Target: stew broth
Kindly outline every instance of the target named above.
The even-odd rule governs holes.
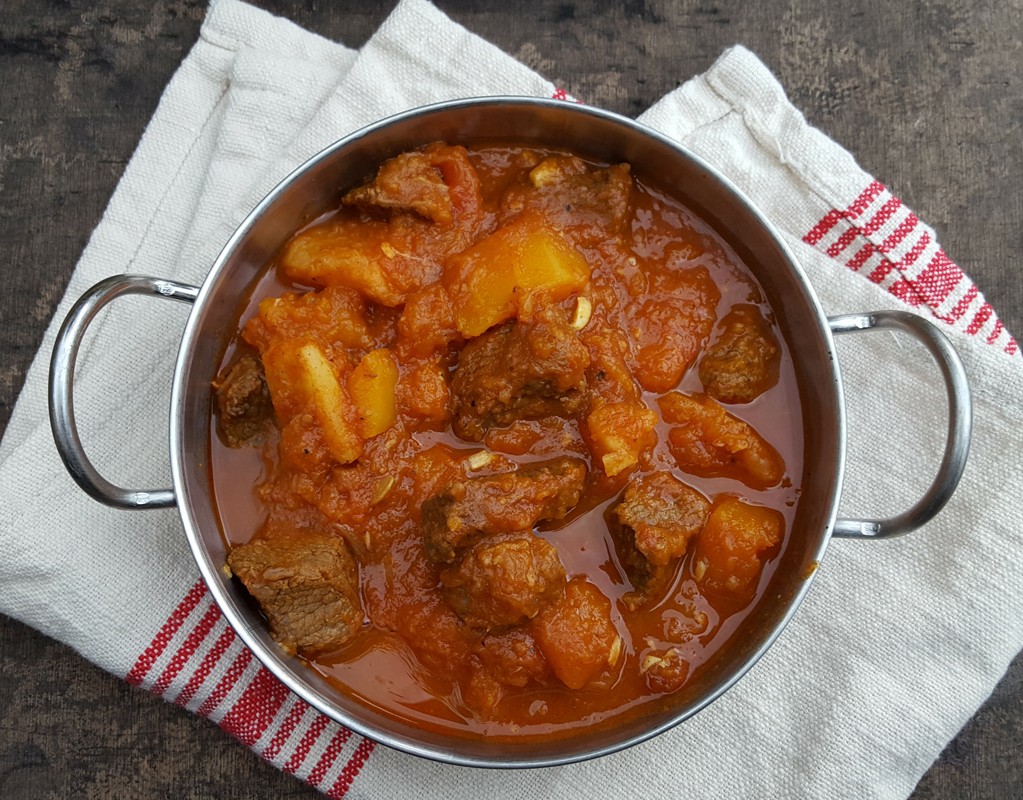
[[[261,322],[269,298],[342,289],[362,293],[363,342],[324,343],[322,322],[304,346],[320,348],[339,386],[358,398],[351,376],[372,352],[386,351],[396,368],[393,420],[380,433],[352,439],[361,452],[347,464],[338,459],[338,442],[311,422],[298,452],[282,419],[283,393],[270,365],[265,367],[274,411],[249,438],[228,435],[223,400],[210,428],[211,468],[217,509],[229,547],[235,551],[253,541],[325,535],[343,542],[358,570],[357,624],[341,646],[304,647],[274,636],[344,692],[389,715],[457,735],[546,739],[614,721],[667,701],[725,644],[760,598],[792,533],[803,471],[803,436],[799,394],[789,353],[760,286],[730,246],[704,221],[626,167],[586,162],[567,154],[510,146],[477,147],[456,158],[439,145],[428,156],[451,201],[451,220],[412,192],[389,197],[383,169],[365,193],[303,229],[268,267],[239,313],[239,335],[224,355],[217,392],[244,355],[265,361],[282,336]],[[569,327],[587,361],[580,403],[546,387],[551,413],[529,413],[535,402],[500,404],[489,418],[473,409],[495,378],[488,372],[469,388],[455,384],[459,369],[470,375],[468,341],[485,357],[496,336],[547,325]],[[581,491],[566,513],[546,512],[526,530],[480,528],[440,557],[423,520],[429,503],[445,496],[448,519],[460,501],[453,487],[544,467],[559,458],[586,466]],[[519,280],[514,310],[490,325],[491,302],[475,330],[477,297],[458,299],[493,256],[485,240],[504,246],[501,231],[525,224],[530,248],[534,229],[575,253],[551,256],[562,274],[580,256],[590,274],[568,292]],[[372,286],[333,272],[310,280],[294,266],[294,241],[341,229],[354,249],[372,246],[349,235],[359,224],[385,231],[384,257],[404,244],[421,244],[428,267],[406,267],[402,279]],[[467,564],[474,556],[486,562],[490,542],[533,548],[535,566],[548,554],[547,543],[564,569],[528,599],[523,618],[487,617],[489,607],[507,607],[500,580]],[[732,360],[736,351],[755,361],[751,371],[774,372],[752,397],[713,399],[707,392],[720,381],[708,353]],[[665,512],[675,525],[683,499],[645,526],[650,497],[691,497],[701,521],[669,559],[650,555],[660,545]],[[604,614],[574,646],[563,625],[569,597],[586,620]],[[745,424],[732,438],[694,419],[701,406]],[[600,416],[609,408],[628,412],[612,430],[626,444],[607,446]],[[723,467],[691,460],[693,430],[701,450],[729,450]],[[778,531],[755,545],[757,520]],[[650,552],[639,551],[646,526],[655,532]],[[478,441],[453,432],[453,417],[462,432],[484,428]],[[604,362],[626,366],[625,377],[614,378]],[[608,355],[615,340],[625,347],[617,362]],[[769,456],[746,459],[763,441]],[[439,285],[443,309],[427,295]],[[751,334],[753,317],[769,331]],[[624,206],[614,185],[627,186]],[[726,342],[730,324],[740,340]]]

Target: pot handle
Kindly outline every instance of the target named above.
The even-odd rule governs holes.
[[[833,529],[833,536],[850,538],[873,539],[893,538],[910,532],[922,526],[936,515],[953,494],[965,467],[969,450],[972,424],[972,406],[968,381],[961,359],[949,340],[935,325],[919,316],[903,311],[878,311],[829,317],[828,322],[833,334],[886,329],[897,330],[910,334],[923,344],[935,359],[945,382],[948,401],[948,424],[945,449],[936,477],[921,498],[904,513],[885,519],[837,519]]]
[[[73,402],[74,372],[79,349],[86,330],[100,310],[117,297],[130,294],[143,294],[193,303],[199,292],[198,287],[145,276],[133,275],[117,275],[99,282],[86,292],[71,309],[56,337],[49,369],[49,415],[55,444],[68,472],[83,490],[93,498],[112,507],[123,509],[149,509],[175,506],[176,499],[172,489],[148,490],[130,490],[114,485],[101,476],[86,456],[77,429]]]

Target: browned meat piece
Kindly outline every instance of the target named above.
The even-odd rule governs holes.
[[[532,633],[527,628],[516,628],[500,634],[488,634],[481,642],[476,651],[476,655],[481,663],[482,667],[502,685],[508,686],[523,687],[531,681],[544,684],[550,677],[550,669],[542,652]]]
[[[508,191],[502,202],[502,216],[508,218],[528,209],[541,213],[546,220],[567,234],[579,246],[593,245],[621,232],[629,212],[632,189],[632,181],[629,164],[619,164],[604,168],[592,168],[575,156],[551,156],[541,162],[529,172],[529,183],[516,186]]]
[[[255,540],[234,548],[228,556],[228,565],[259,603],[269,622],[271,635],[286,652],[313,655],[336,649],[351,640],[360,630],[363,620],[356,563],[343,541],[330,535],[297,533]]]
[[[444,491],[424,502],[421,511],[421,521],[427,556],[435,562],[450,563],[454,561],[457,548],[468,546],[481,535],[527,531],[532,529],[540,520],[561,519],[576,505],[583,490],[586,476],[586,468],[582,460],[566,457],[524,465],[514,472],[456,481]]]
[[[558,308],[549,308],[529,322],[519,321],[496,328],[470,341],[462,350],[451,386],[455,407],[453,429],[461,438],[479,442],[490,427],[508,424],[516,420],[557,416],[568,417],[585,410],[587,403],[587,382],[585,372],[590,362],[589,352]]]
[[[780,350],[771,328],[756,306],[744,304],[734,307],[718,324],[719,334],[704,352],[699,365],[699,375],[707,393],[723,403],[748,403],[777,383],[779,374]]]
[[[662,654],[658,653],[651,653],[646,656],[641,663],[641,670],[645,677],[648,688],[653,692],[662,693],[670,693],[676,691],[684,685],[689,673],[689,663],[677,648],[671,648]]]
[[[443,571],[441,576],[445,597],[458,615],[472,627],[487,630],[499,630],[524,623],[535,616],[546,606],[560,597],[566,584],[566,573],[554,545],[528,531],[516,533],[492,535],[482,539],[466,550],[458,564]]]
[[[453,220],[452,201],[436,156],[438,148],[434,147],[425,151],[414,151],[401,154],[385,162],[371,183],[348,192],[342,200],[347,205],[370,206],[380,208],[414,211],[425,218],[443,225],[450,225]]]
[[[710,511],[710,504],[704,496],[667,472],[658,472],[631,480],[621,501],[611,512],[618,524],[611,527],[620,561],[636,592],[625,599],[636,606],[663,593],[673,576],[678,559],[685,555],[690,539],[702,529]]]
[[[219,426],[224,438],[229,446],[235,448],[244,446],[258,439],[273,411],[262,365],[256,356],[246,354],[233,363],[228,370],[213,382],[219,411]]]

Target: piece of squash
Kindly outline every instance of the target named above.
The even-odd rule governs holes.
[[[365,439],[378,435],[394,425],[397,417],[395,391],[399,375],[396,361],[391,351],[386,348],[380,348],[366,354],[348,377],[348,388],[357,412],[357,426],[360,434]]]
[[[386,223],[379,221],[351,222],[346,221],[316,226],[300,233],[287,244],[279,260],[279,269],[292,280],[312,286],[343,286],[358,290],[368,299],[387,306],[395,306],[405,301],[405,295],[388,277],[389,246],[387,242],[388,228]]]
[[[304,339],[325,344],[340,343],[346,347],[368,349],[373,342],[366,321],[366,304],[361,293],[347,287],[333,286],[319,291],[296,293],[289,292],[277,297],[268,297],[259,302],[258,314],[248,321],[243,331],[245,340],[262,351],[277,341],[285,339]]]
[[[299,414],[311,413],[319,424],[331,454],[338,463],[345,464],[353,462],[363,453],[363,442],[353,423],[355,414],[347,389],[342,384],[332,364],[316,343],[287,340],[272,347],[264,353],[263,359],[267,383],[278,419],[283,425]]]
[[[590,280],[590,268],[584,257],[557,231],[545,224],[538,215],[525,214],[486,237],[451,259],[442,281],[452,301],[456,329],[465,337],[476,337],[493,326],[518,315],[534,294],[543,293],[551,302],[558,302],[584,289]]]
[[[693,571],[701,588],[741,598],[750,598],[755,591],[766,555],[777,548],[782,541],[785,525],[783,515],[774,509],[748,503],[736,497],[726,497],[716,504],[697,540],[693,558]]]
[[[599,460],[607,477],[613,477],[637,464],[642,453],[656,445],[656,434],[657,414],[639,402],[627,401],[603,405],[589,414],[587,420],[591,452],[595,462]]]
[[[532,630],[543,653],[554,674],[570,689],[580,689],[607,670],[613,668],[620,655],[621,642],[613,621],[611,601],[593,584],[581,577],[576,577],[567,584],[564,594],[558,601],[547,607],[531,622]]]
[[[447,369],[438,361],[427,361],[408,370],[398,390],[403,411],[416,417],[436,423],[446,422],[450,417],[451,394],[447,381]]]
[[[674,426],[668,432],[669,449],[680,467],[687,472],[704,477],[727,477],[736,479],[755,489],[765,489],[778,484],[785,477],[785,463],[780,454],[747,422],[727,412],[721,404],[707,395],[698,394],[690,396],[679,392],[671,392],[658,399],[664,421]]]

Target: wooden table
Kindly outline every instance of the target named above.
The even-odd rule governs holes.
[[[585,101],[633,116],[690,76],[706,69],[727,45],[743,42],[769,64],[808,119],[852,151],[866,170],[877,176],[937,230],[946,250],[975,280],[1012,332],[1023,334],[1023,285],[1017,271],[1023,246],[1023,99],[1020,52],[1023,18],[1018,2],[935,0],[910,4],[855,0],[826,9],[812,0],[767,0],[763,2],[556,2],[436,0],[452,17]],[[194,0],[7,1],[0,25],[0,240],[4,261],[4,289],[0,294],[0,433],[5,428],[29,364],[77,261],[170,77],[196,39],[206,4]],[[0,617],[0,796],[16,798],[75,797],[316,797],[314,790],[271,768],[212,725],[133,688],[90,665],[70,650],[11,620]],[[1018,659],[994,694],[926,774],[914,798],[1023,797],[1023,659]],[[258,4],[327,36],[358,47],[384,19],[391,5],[261,0]]]

